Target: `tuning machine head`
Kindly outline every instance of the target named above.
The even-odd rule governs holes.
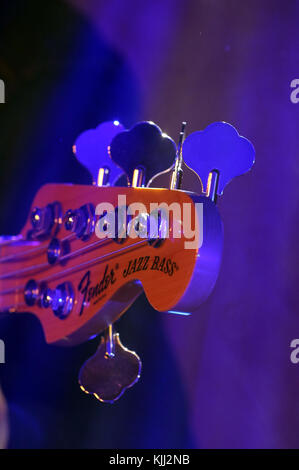
[[[79,383],[80,387],[85,393],[90,394],[102,402],[113,403],[121,397],[126,390],[134,385],[140,378],[142,364],[140,359],[136,353],[124,347],[120,340],[118,333],[113,333],[113,327],[110,325],[103,336],[95,354],[85,362],[79,373]]]
[[[129,130],[121,132],[112,140],[109,151],[111,157],[115,164],[122,168],[126,174],[131,186],[143,186],[158,172],[160,172],[172,165],[176,155],[176,146],[173,140],[168,136],[154,123],[145,121],[136,124]]]
[[[183,145],[183,154],[185,162],[198,173],[202,181],[204,188],[208,188],[211,183],[211,174],[217,187],[216,191],[218,195],[222,194],[225,186],[235,177],[243,174],[249,171],[253,165],[255,160],[255,151],[253,146],[249,140],[241,136],[233,126],[225,122],[216,122],[209,125],[205,130],[192,133],[186,139]]]
[[[117,121],[102,122],[97,128],[85,131],[78,136],[73,147],[73,152],[80,163],[88,169],[92,177],[93,183],[100,186],[108,183],[112,185],[117,181],[122,174],[122,170],[114,163],[109,156],[108,147],[115,136],[124,130],[124,127]]]

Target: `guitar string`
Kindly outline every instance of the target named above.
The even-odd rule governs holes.
[[[136,248],[142,244],[146,244],[149,242],[146,240],[142,240],[132,244],[126,247],[121,248],[112,252],[93,259],[94,260],[87,261],[76,266],[71,267],[64,271],[63,273],[59,272],[47,278],[40,281],[40,283],[49,282],[64,276],[74,271],[79,270],[79,271],[95,263],[98,263],[105,259],[114,258],[121,252],[121,254],[126,251],[130,251],[131,250],[135,251]],[[22,305],[26,305],[23,301],[20,305],[20,303],[15,304],[14,307],[9,307],[15,309]],[[22,291],[24,288],[24,286],[15,288],[15,291]]]
[[[28,250],[24,253],[18,253],[0,258],[0,264],[6,262],[17,261],[25,257],[26,258],[28,254],[36,254],[41,251],[45,248],[47,249],[49,245],[44,244],[41,246],[39,246],[30,250]],[[76,234],[75,233],[71,233],[59,241],[63,243],[66,241],[71,241],[76,238]],[[26,242],[29,240],[25,240],[22,234],[15,236],[14,238],[18,238],[18,240],[14,240],[13,243],[15,243],[22,240]],[[11,240],[7,241],[4,241],[2,245],[0,240],[0,248],[6,244],[12,242]]]
[[[14,306],[9,306],[9,307],[4,310],[6,311],[1,312],[0,310],[0,316],[1,314],[10,313],[15,313],[18,308],[22,307],[26,308],[27,311],[28,309],[28,305],[24,302],[20,303],[19,303],[12,305]]]
[[[55,266],[53,265],[52,265],[47,262],[40,264],[36,266],[30,266],[17,271],[12,271],[0,276],[0,280],[18,277],[29,272],[33,271],[45,268]],[[84,253],[88,251],[89,249],[102,243],[106,241],[113,241],[113,239],[106,238],[83,247],[75,251],[62,256],[59,260],[59,261],[63,261],[64,259],[71,258],[83,252]]]
[[[146,240],[142,240],[134,243],[130,245],[119,249],[101,256],[72,267],[69,268],[62,273],[60,272],[56,273],[49,277],[44,280],[44,282],[48,282],[53,281],[53,280],[78,269],[80,270],[95,263],[101,262],[104,259],[115,258],[117,254],[121,252],[133,250],[134,251],[139,245],[148,243],[148,242],[147,238]]]
[[[13,236],[6,239],[1,240],[2,237],[0,237],[0,247],[2,246],[9,245],[17,243],[22,240],[24,240],[23,235],[20,234],[20,235]]]
[[[73,253],[69,254],[65,256],[73,257],[82,251],[83,253],[87,252],[91,248],[97,246],[101,243],[106,242],[110,243],[114,239],[105,238],[105,239],[95,242],[87,247],[82,248]],[[52,267],[48,263],[44,263],[37,266],[33,266],[28,268],[24,268],[24,270],[13,273],[9,273],[4,276],[0,277],[0,280],[5,277],[11,277],[12,274],[16,274],[20,273],[22,274],[32,269],[40,269],[43,267]],[[16,292],[20,290],[23,290],[24,286],[18,286],[4,291],[0,291],[0,295],[3,295]],[[107,257],[119,252],[120,251],[128,250],[132,247],[140,243],[141,242],[137,242],[126,247],[124,247],[119,250],[114,251],[102,256]],[[71,269],[76,268],[76,266],[71,267],[66,270],[61,274],[63,275]],[[99,257],[95,258],[91,262],[102,259]],[[141,243],[147,243],[147,240],[142,240]],[[47,279],[40,281],[43,282],[49,280],[49,278],[45,278]],[[65,258],[63,257],[59,259],[61,261]],[[56,275],[61,273],[55,273]],[[76,265],[81,266],[82,264]],[[89,263],[89,261],[86,262]]]
[[[8,262],[13,261],[17,261],[21,259],[22,259],[28,255],[37,254],[41,251],[48,248],[49,244],[48,243],[31,249],[23,253],[18,253],[0,258],[0,263]],[[77,236],[73,233],[71,233],[59,241],[62,243],[66,241],[73,241],[71,240]],[[0,246],[1,248],[1,243]]]

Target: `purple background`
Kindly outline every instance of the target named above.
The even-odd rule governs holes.
[[[299,106],[290,102],[290,81],[299,77],[299,1],[251,1],[202,0],[141,2],[137,0],[104,2],[72,0],[96,25],[101,32],[128,60],[137,77],[142,97],[141,118],[155,120],[173,139],[177,137],[180,120],[186,120],[188,133],[205,127],[213,121],[224,120],[236,126],[240,133],[252,141],[256,150],[256,163],[251,173],[236,179],[226,188],[219,204],[224,223],[225,236],[224,253],[220,275],[215,289],[208,301],[190,318],[175,318],[167,316],[163,319],[169,342],[175,350],[181,373],[189,398],[189,418],[199,447],[299,447],[298,429],[299,421],[299,366],[290,362],[290,341],[299,336],[298,287],[298,180]]]
[[[1,125],[6,133],[1,142],[1,196],[0,233],[12,233],[22,225],[14,214],[25,216],[37,187],[48,181],[88,182],[88,177],[76,164],[70,150],[75,137],[84,130],[96,126],[100,121],[118,118],[128,127],[138,120],[153,120],[176,141],[182,119],[188,122],[187,133],[204,128],[213,121],[228,121],[255,145],[256,163],[251,172],[234,180],[225,190],[219,204],[225,232],[223,261],[218,281],[210,298],[190,318],[156,314],[139,302],[133,313],[128,312],[120,326],[138,352],[144,347],[144,372],[141,381],[113,409],[92,402],[76,388],[76,372],[87,356],[87,346],[62,352],[59,348],[45,347],[38,323],[20,323],[20,319],[10,321],[0,332],[15,349],[7,348],[7,359],[1,380],[11,413],[12,447],[46,446],[89,447],[181,447],[222,448],[299,447],[299,366],[290,362],[290,342],[299,335],[298,288],[298,194],[299,105],[290,102],[290,82],[299,76],[299,1],[257,0],[150,0],[68,0],[68,4],[93,26],[102,46],[100,83],[109,83],[109,92],[99,88],[96,98],[87,96],[88,85],[80,88],[80,67],[72,74],[73,88],[61,85],[53,95],[42,90],[37,94],[35,84],[28,88],[22,103],[13,89],[19,76],[23,79],[35,73],[34,65],[25,68],[27,75],[13,74],[12,62],[21,67],[23,59],[38,60],[30,48],[12,55],[13,47],[1,50],[0,66],[7,74],[12,99],[1,110]],[[18,42],[23,33],[8,16],[5,37]],[[61,47],[55,48],[48,40],[47,46],[54,56],[43,54],[47,75]],[[70,34],[70,22],[61,22],[57,12],[57,27],[75,43],[76,34]],[[31,22],[23,18],[33,35],[40,22]],[[94,39],[89,56],[94,58],[99,46]],[[23,121],[18,115],[21,105],[29,111]],[[85,112],[93,103],[99,114]],[[109,102],[112,112],[101,106],[101,100]],[[88,81],[96,76],[92,68]],[[4,189],[3,183],[15,181]],[[114,83],[121,76],[121,85]]]

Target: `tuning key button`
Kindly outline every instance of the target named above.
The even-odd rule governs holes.
[[[74,302],[74,292],[72,286],[69,282],[65,282],[65,283],[58,285],[56,289],[54,298],[52,304],[52,308],[53,312],[58,318],[63,319],[67,317],[71,312]]]
[[[49,209],[46,208],[44,209],[36,207],[35,207],[32,212],[31,215],[31,224],[33,229],[35,230],[39,230],[41,229],[43,225],[42,221],[45,216],[45,212]]]
[[[69,210],[68,210],[65,215],[65,222],[64,220],[66,230],[69,231],[75,231],[75,227],[77,219],[77,211]]]
[[[71,312],[73,307],[74,301],[74,291],[70,282],[66,282],[59,285],[53,290],[48,288],[44,290],[41,301],[42,306],[45,308],[51,307],[53,311],[54,315],[61,319],[65,319]]]
[[[110,158],[108,152],[108,148],[113,138],[125,128],[117,121],[109,121],[100,124],[96,129],[90,129],[79,135],[73,147],[74,154],[80,163],[88,169],[92,177],[93,183],[100,186],[108,184],[108,183],[112,185],[119,179],[123,172]]]
[[[79,375],[79,382],[81,390],[88,394],[92,394],[96,398],[102,402],[113,403],[121,397],[126,390],[134,385],[139,380],[142,366],[139,356],[134,352],[123,346],[121,342],[118,334],[111,332],[111,328],[109,328],[110,332],[101,341],[95,354],[89,359],[85,363],[81,368]]]
[[[174,142],[170,137],[163,133],[161,129],[152,122],[139,122],[128,131],[123,131],[117,134],[112,140],[108,150],[113,162],[121,168],[126,174],[131,186],[136,186],[146,184],[155,174],[164,170],[172,165],[176,155],[176,146]]]
[[[33,279],[28,281],[25,287],[24,294],[25,301],[28,306],[33,306],[35,303],[39,295],[39,289],[37,284],[35,280],[34,281]]]
[[[153,247],[157,248],[161,246],[161,245],[169,235],[169,217],[166,212],[159,210],[155,210],[150,213],[149,217],[149,221],[148,244]]]
[[[65,226],[66,230],[74,232],[78,238],[85,240],[90,237],[93,233],[95,228],[95,209],[93,204],[86,204],[75,210],[67,210],[65,217]]]
[[[41,307],[46,308],[50,307],[55,291],[48,288],[44,288],[42,289],[41,300]]]
[[[49,244],[47,251],[47,256],[49,264],[51,264],[51,265],[55,263],[61,254],[61,246],[60,242],[57,238],[53,238]]]
[[[224,188],[232,179],[249,171],[254,164],[255,156],[255,151],[253,146],[249,140],[239,134],[237,130],[231,125],[225,122],[216,122],[209,125],[205,130],[195,132],[189,135],[184,142],[183,147],[183,154],[186,164],[192,167],[200,177],[208,195],[215,202],[217,195],[222,195]],[[209,174],[213,172],[212,178]]]

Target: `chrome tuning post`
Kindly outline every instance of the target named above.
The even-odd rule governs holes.
[[[138,167],[134,169],[133,173],[131,186],[134,187],[143,187],[145,182],[145,169],[142,167],[138,166]]]
[[[34,207],[30,215],[31,229],[27,233],[27,239],[30,240],[43,239],[47,238],[51,236],[55,236],[58,232],[62,223],[62,210],[60,202],[53,202],[44,207]]]
[[[113,326],[109,325],[101,339],[101,341],[95,354],[89,359],[85,363],[82,367],[79,374],[79,381],[80,387],[86,394],[91,394],[101,402],[113,403],[121,397],[126,390],[134,385],[139,380],[142,366],[141,361],[137,354],[124,347],[119,338],[119,334],[113,332]]]
[[[113,325],[111,324],[109,324],[108,328],[105,330],[104,335],[104,339],[106,347],[105,356],[107,358],[113,358],[115,355],[115,344],[113,336]]]
[[[209,173],[206,191],[206,195],[215,203],[217,202],[217,194],[219,182],[220,172],[217,170],[213,170]]]

